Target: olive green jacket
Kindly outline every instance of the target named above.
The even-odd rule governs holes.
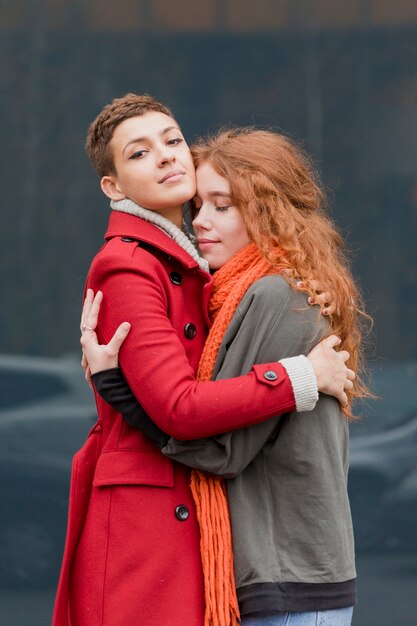
[[[269,590],[276,599],[273,603],[277,610],[321,610],[354,604],[356,595],[353,533],[347,490],[348,458],[348,423],[334,398],[321,394],[314,411],[282,415],[255,426],[207,439],[185,442],[170,439],[163,453],[181,463],[226,477],[233,536],[236,581],[240,602],[249,610],[251,606],[258,610],[258,603],[251,604],[254,590]],[[219,350],[214,373],[216,379],[230,378],[248,372],[254,364],[306,353],[328,332],[327,322],[318,309],[307,304],[305,294],[294,289],[280,276],[268,276],[257,281],[247,292],[236,311]]]

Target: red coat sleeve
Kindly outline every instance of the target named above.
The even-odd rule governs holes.
[[[131,258],[99,255],[93,263],[87,283],[87,287],[103,291],[104,296],[99,318],[99,339],[107,344],[120,322],[127,321],[131,323],[131,330],[120,351],[120,365],[133,392],[142,406],[160,428],[173,437],[184,440],[200,438],[252,425],[279,414],[295,410],[295,403],[292,388],[285,369],[277,362],[254,366],[249,374],[232,379],[206,382],[197,382],[183,345],[168,316],[168,306],[167,295],[155,272],[155,268]],[[277,374],[276,380],[270,373],[266,379],[263,374],[272,371]]]

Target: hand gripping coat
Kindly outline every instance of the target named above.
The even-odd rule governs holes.
[[[118,413],[96,395],[98,420],[82,449],[75,455],[72,469],[67,537],[52,626],[201,626],[203,622],[203,586],[199,547],[199,531],[189,484],[189,469],[164,457],[145,436],[129,427]],[[207,306],[212,280],[183,249],[155,226],[131,215],[112,212],[105,244],[92,262],[86,286],[105,293],[99,321],[99,340],[107,343],[121,321],[131,321],[132,327],[120,353],[120,363],[127,381],[144,408],[164,431],[180,439],[195,439],[246,426],[295,408],[291,384],[283,367],[277,363],[257,365],[244,377],[216,382],[196,383],[195,374],[208,329]],[[263,375],[271,369],[278,374],[275,381]]]

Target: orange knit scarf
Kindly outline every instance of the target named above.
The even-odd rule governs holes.
[[[240,620],[234,575],[232,539],[225,480],[193,469],[191,480],[191,488],[196,507],[201,536],[200,543],[204,577],[205,593],[205,626],[236,626]],[[213,290],[209,306],[209,313],[212,324],[200,361],[197,377],[199,381],[207,381],[212,379],[213,373],[218,352],[225,333],[239,304],[249,287],[260,278],[268,274],[277,273],[285,267],[290,267],[285,261],[279,266],[268,263],[257,246],[251,242],[229,260],[224,266],[215,273]]]

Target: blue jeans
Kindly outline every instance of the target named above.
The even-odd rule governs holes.
[[[242,617],[241,626],[350,626],[352,621],[353,607],[323,611],[307,612],[274,612],[266,613],[261,616],[254,616]]]

